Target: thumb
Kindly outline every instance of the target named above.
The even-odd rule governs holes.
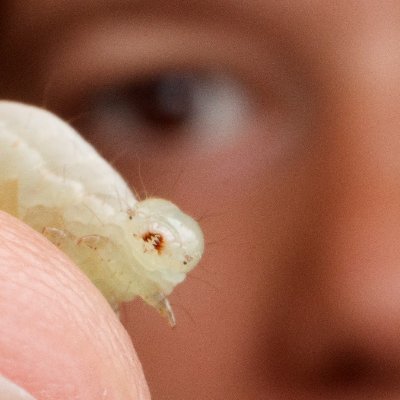
[[[0,375],[6,376],[38,400],[69,399],[83,400],[116,399],[149,400],[150,396],[139,361],[126,332],[105,300],[97,290],[72,262],[55,247],[41,236],[19,221],[0,211]]]

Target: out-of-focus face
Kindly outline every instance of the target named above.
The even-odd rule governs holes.
[[[199,0],[190,1],[118,0],[10,0],[5,10],[0,47],[0,96],[44,105],[68,119],[116,165],[141,196],[154,195],[170,199],[200,220],[205,232],[207,247],[203,262],[171,298],[179,324],[173,331],[160,317],[139,302],[127,306],[122,317],[140,356],[155,400],[290,399],[397,399],[400,395],[400,126],[400,2],[387,0],[339,1]]]

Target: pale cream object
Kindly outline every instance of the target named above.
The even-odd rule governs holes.
[[[85,141],[67,124],[47,111],[18,103],[0,101],[0,208],[16,216],[44,235],[67,254],[89,277],[116,310],[121,302],[129,301],[138,296],[156,308],[174,324],[174,316],[167,298],[175,286],[183,281],[186,275],[199,261],[203,252],[203,236],[198,224],[169,201],[155,198],[138,201],[120,175]]]

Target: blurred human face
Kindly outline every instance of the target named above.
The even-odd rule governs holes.
[[[1,42],[0,87],[3,97],[36,103],[54,110],[77,126],[118,168],[140,194],[167,197],[198,218],[204,228],[207,245],[204,261],[171,297],[179,325],[173,331],[153,312],[137,301],[124,309],[123,319],[141,359],[155,400],[290,399],[395,399],[400,397],[400,221],[400,126],[400,2],[387,0],[344,1],[194,0],[145,1],[133,0],[15,0],[8,3]]]

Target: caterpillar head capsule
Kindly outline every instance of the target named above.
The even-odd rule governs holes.
[[[143,270],[152,281],[157,289],[153,295],[146,296],[145,300],[157,308],[162,314],[171,315],[172,311],[166,301],[166,297],[178,283],[183,281],[187,273],[197,265],[204,251],[204,241],[202,232],[197,222],[183,212],[174,204],[166,200],[155,198],[150,198],[135,204],[134,208],[129,210],[128,215],[135,250],[132,255],[135,263],[140,264]]]

